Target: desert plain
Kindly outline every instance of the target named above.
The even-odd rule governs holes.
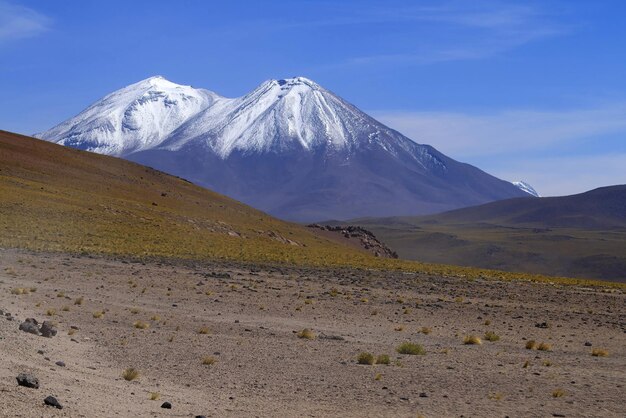
[[[327,269],[157,258],[139,259],[3,249],[0,253],[0,373],[0,416],[136,417],[255,416],[544,417],[622,417],[626,415],[626,297],[623,288],[434,276],[426,274],[355,269]],[[50,338],[27,333],[17,328],[27,318],[52,321],[59,333]],[[17,386],[16,375],[29,372],[39,379],[39,389]],[[406,341],[422,347],[421,355],[401,354],[396,350]],[[44,397],[55,396],[64,409],[43,405]],[[122,373],[133,368],[139,375],[127,381]],[[161,408],[168,401],[172,409]]]

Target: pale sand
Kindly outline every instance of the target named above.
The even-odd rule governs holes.
[[[155,262],[140,263],[117,260],[1,250],[0,255],[0,308],[16,316],[15,321],[0,320],[0,416],[138,417],[143,416],[311,416],[538,417],[558,415],[591,417],[626,416],[626,295],[622,292],[536,284],[478,281],[404,274],[292,269],[251,271],[250,267],[209,263]],[[50,339],[18,331],[19,323],[28,317],[56,320],[60,334]],[[391,355],[392,365],[357,365],[356,356],[362,351]],[[490,329],[501,337],[500,341],[472,347],[461,342],[466,334],[482,335]],[[423,356],[399,355],[394,349],[403,341],[420,342],[428,353]],[[15,378],[22,371],[31,371],[40,379],[40,390],[18,387]],[[525,350],[527,338],[552,344],[552,352]],[[131,383],[121,379],[122,369],[132,366],[140,370],[141,376]],[[64,406],[63,411],[44,406],[43,398],[53,394]],[[296,332],[309,327],[319,338],[312,340],[298,339]],[[10,294],[14,287],[37,287],[36,292],[26,295]],[[608,349],[609,357],[591,357],[592,348]],[[137,319],[151,324],[145,331],[132,327]],[[203,356],[213,356],[217,362],[209,367],[201,364]],[[230,272],[231,278],[204,277],[211,273]],[[158,401],[148,400],[150,391],[161,393]],[[174,404],[171,410],[160,409],[163,400]],[[93,311],[106,310],[102,319],[93,318]],[[71,325],[81,329],[72,336],[67,336]],[[423,327],[433,328],[429,336],[418,332]],[[198,334],[200,327],[209,327],[209,335]],[[344,337],[343,341],[319,337],[323,335]],[[551,396],[557,388],[566,394],[557,398]],[[85,297],[82,306],[72,303],[79,296]],[[45,313],[52,307],[57,314],[49,319]],[[547,322],[550,328],[537,328],[534,324]],[[60,359],[66,363],[65,369],[53,364]],[[328,293],[335,287],[338,292],[334,297]]]

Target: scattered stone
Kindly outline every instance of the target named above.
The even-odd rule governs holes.
[[[29,373],[20,373],[16,378],[19,386],[23,386],[25,387],[37,389],[39,388],[39,382],[37,378],[31,374]]]
[[[590,347],[588,346],[592,346],[592,343],[588,341],[584,343],[584,345]]]
[[[548,323],[546,322],[543,322],[535,324],[535,327],[540,328],[546,329],[550,327]]]
[[[50,321],[44,321],[41,327],[41,335],[44,337],[50,338],[56,335],[57,334],[57,330]]]
[[[419,395],[419,397],[423,398],[427,398],[428,396],[428,394],[424,392],[421,392]]]
[[[59,409],[63,409],[63,407],[60,403],[56,398],[52,396],[49,396],[44,399],[45,406],[46,405],[51,406],[56,408]]]
[[[168,409],[172,409],[172,405],[171,403],[166,401],[167,402],[164,402],[161,406],[161,408]]]
[[[40,335],[40,331],[35,320],[31,318],[30,318],[20,324],[19,326],[19,330],[36,335]]]
[[[345,339],[344,337],[337,335],[331,335],[323,334],[324,333],[320,334],[318,338],[321,339],[331,340],[340,341],[344,341]]]
[[[62,361],[57,361],[55,364],[60,367],[64,367],[67,365]]]

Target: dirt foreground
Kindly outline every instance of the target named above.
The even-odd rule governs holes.
[[[292,268],[274,269],[222,264],[159,261],[143,262],[0,250],[0,308],[6,318],[0,318],[0,416],[138,417],[143,416],[298,416],[551,417],[626,417],[626,296],[623,291],[518,282],[475,281],[409,274],[354,271],[324,271]],[[59,334],[50,338],[19,331],[19,324],[27,318],[55,321]],[[390,364],[362,365],[356,362],[359,353],[388,354]],[[28,371],[39,379],[40,389],[17,386],[16,375]],[[425,355],[399,354],[395,348],[406,341],[423,345]],[[139,371],[139,377],[129,382],[121,374],[131,366]],[[43,405],[47,395],[56,396],[63,410]],[[469,334],[482,338],[482,345],[463,344]],[[310,328],[314,339],[300,338],[297,333]],[[499,336],[499,341],[485,341],[488,330]],[[531,339],[536,341],[535,349],[525,348]],[[171,410],[160,407],[166,401],[172,404]]]

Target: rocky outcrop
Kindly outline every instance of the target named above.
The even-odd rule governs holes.
[[[315,224],[309,224],[308,228],[318,229],[322,231],[327,231],[338,235],[345,240],[358,242],[359,246],[378,257],[389,258],[398,258],[397,253],[378,240],[373,233],[361,227],[349,225],[347,226],[334,226]]]

